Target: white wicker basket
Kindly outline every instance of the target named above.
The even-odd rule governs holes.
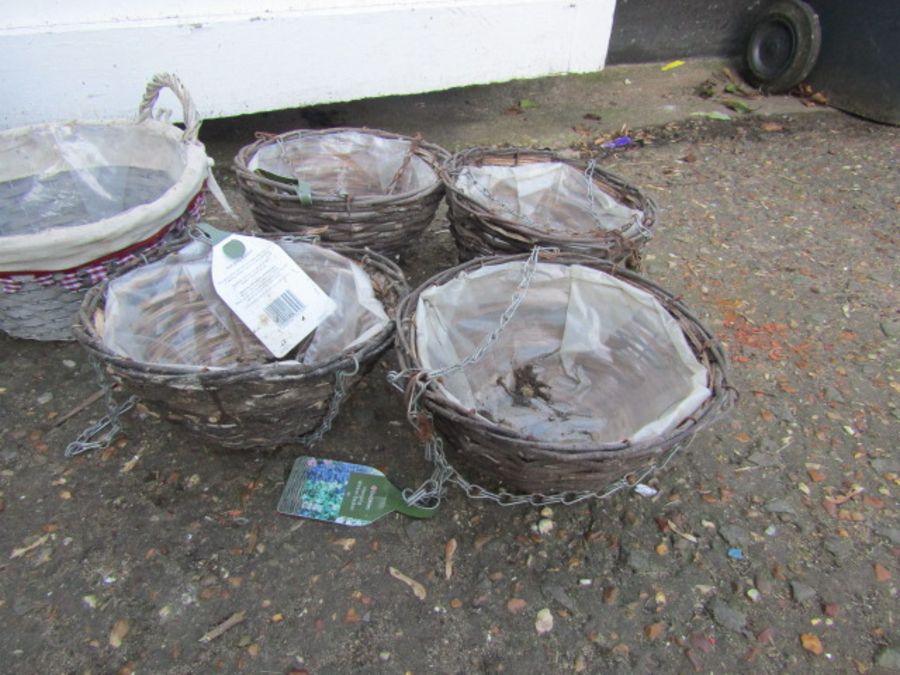
[[[204,186],[210,174],[211,161],[197,138],[201,123],[190,97],[176,76],[164,73],[151,79],[141,102],[137,121],[99,122],[39,125],[0,132],[0,329],[15,337],[40,340],[73,340],[71,328],[86,290],[134,260],[153,259],[169,244],[185,237],[187,226],[200,218],[205,203]],[[170,88],[182,104],[185,130],[154,117],[153,109],[163,88]]]

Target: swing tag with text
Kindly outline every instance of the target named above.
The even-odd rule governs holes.
[[[212,281],[217,294],[276,358],[281,358],[295,347],[335,310],[336,304],[276,243],[259,238],[239,235],[231,235],[213,246],[212,263]]]

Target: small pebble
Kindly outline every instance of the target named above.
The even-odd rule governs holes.
[[[36,401],[40,405],[44,405],[48,403],[53,400],[53,392],[46,392],[37,397]]]
[[[64,359],[62,362],[65,367],[70,369],[74,369],[77,365],[76,362],[70,359]]]

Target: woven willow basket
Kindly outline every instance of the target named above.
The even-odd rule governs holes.
[[[399,301],[408,290],[403,274],[395,264],[378,254],[343,247],[331,247],[335,251],[360,264],[368,275],[376,294],[392,321],[371,338],[327,361],[309,365],[287,360],[256,363],[212,370],[140,362],[113,352],[105,346],[102,336],[103,312],[108,282],[92,288],[85,297],[74,332],[77,339],[90,354],[97,358],[110,377],[128,393],[133,394],[153,413],[225,448],[249,448],[298,442],[302,436],[318,429],[325,418],[335,393],[338,373],[346,373],[341,386],[348,392],[372,368],[383,353],[391,347],[394,333],[394,314]],[[281,237],[266,237],[278,241]]]
[[[236,156],[234,166],[241,191],[248,201],[257,224],[264,231],[316,236],[324,243],[336,244],[369,249],[387,255],[399,254],[429,225],[444,194],[444,188],[437,174],[437,166],[450,155],[444,149],[421,140],[383,131],[351,128],[336,128],[324,130],[298,130],[276,136],[264,135],[256,142],[242,148]],[[342,195],[313,188],[308,200],[300,200],[296,184],[251,169],[255,155],[263,149],[280,144],[289,147],[310,139],[315,140],[348,133],[358,134],[411,144],[407,158],[402,162],[386,192],[377,193],[362,183]],[[411,155],[419,158],[435,170],[434,181],[408,190],[395,190],[390,186],[399,184],[399,179],[408,166]]]
[[[598,168],[592,167],[585,161],[564,158],[550,151],[541,150],[472,148],[455,154],[439,170],[446,189],[451,229],[462,261],[481,256],[529,252],[534,246],[539,246],[587,254],[615,262],[628,262],[631,268],[639,267],[639,250],[651,236],[656,219],[656,204],[638,189],[617,176]],[[591,173],[594,189],[610,196],[619,203],[642,212],[640,225],[624,233],[618,229],[603,229],[599,226],[587,232],[542,229],[500,206],[488,208],[461,191],[457,185],[458,177],[469,167],[497,166],[506,167],[547,163],[567,165],[583,173]],[[558,208],[558,224],[563,226],[574,217],[564,206]]]
[[[72,327],[87,289],[136,261],[149,261],[160,257],[167,246],[186,241],[188,226],[198,221],[205,206],[205,185],[211,164],[197,138],[201,122],[189,94],[176,76],[164,73],[151,79],[140,105],[137,122],[74,123],[67,125],[41,125],[3,132],[1,139],[9,150],[9,158],[19,157],[22,163],[32,160],[43,171],[53,171],[53,162],[36,159],[40,152],[28,149],[37,137],[55,135],[65,138],[77,134],[99,139],[93,170],[108,169],[101,163],[115,157],[128,144],[145,148],[128,168],[128,190],[134,190],[154,179],[151,168],[158,157],[180,151],[181,173],[158,199],[149,203],[141,203],[103,219],[73,226],[66,219],[70,213],[55,219],[43,217],[41,231],[0,236],[0,329],[13,337],[38,340],[73,340]],[[0,196],[13,206],[31,189],[35,176],[24,175],[21,166],[2,166],[2,176],[17,176],[7,182],[0,176]],[[161,90],[170,88],[182,104],[185,131],[154,118],[153,110]],[[63,173],[54,176],[39,189],[71,188],[73,176]]]
[[[670,453],[683,446],[699,431],[723,415],[735,402],[738,393],[728,384],[726,357],[713,335],[672,295],[638,275],[610,262],[581,254],[562,252],[541,252],[539,262],[585,266],[604,272],[653,296],[676,321],[698,361],[707,371],[707,386],[711,393],[695,412],[662,437],[636,444],[626,441],[597,445],[584,442],[546,442],[525,436],[515,429],[486,419],[450,400],[433,382],[429,383],[420,401],[422,408],[433,417],[434,427],[449,441],[448,459],[472,480],[503,490],[545,495],[556,493],[596,492],[623,478],[634,478],[661,462]],[[407,296],[398,309],[397,353],[401,367],[414,381],[422,366],[417,347],[416,309],[419,297],[424,291],[486,266],[528,259],[526,255],[478,258],[437,274]],[[610,401],[610,409],[597,411],[598,416],[616,414],[615,401]],[[405,391],[410,395],[412,386]]]

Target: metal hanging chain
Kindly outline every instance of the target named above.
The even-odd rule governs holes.
[[[514,209],[496,197],[491,191],[475,178],[471,171],[470,167],[466,166],[460,174],[460,178],[464,173],[468,178],[470,184],[490,202],[509,214],[514,219],[520,221],[534,229],[540,229],[537,223],[530,217]]]
[[[408,167],[414,155],[423,141],[421,134],[417,134],[410,143],[409,147],[404,155],[400,165],[386,189],[385,194],[389,195],[394,194],[400,185],[400,180]]]
[[[668,451],[661,463],[652,462],[639,474],[630,473],[609,484],[602,491],[572,491],[548,494],[540,493],[516,494],[505,491],[494,492],[464,478],[448,461],[444,452],[442,439],[433,435],[427,442],[425,450],[426,457],[435,465],[432,474],[416,491],[409,489],[403,491],[404,498],[410,505],[423,506],[427,508],[437,508],[445,491],[444,486],[448,483],[456,485],[464,491],[468,498],[491,501],[501,506],[545,506],[557,504],[570,505],[591,499],[604,500],[623,490],[633,489],[658,471],[664,470],[676,454],[691,445],[695,437],[691,438],[686,444],[678,444]]]
[[[388,381],[400,391],[405,391],[412,377],[414,389],[408,400],[407,417],[415,425],[419,411],[419,401],[431,381],[460,371],[481,360],[498,339],[515,314],[519,306],[524,299],[534,275],[540,253],[551,250],[535,246],[524,265],[521,278],[509,304],[501,315],[495,328],[476,349],[460,362],[431,371],[419,370],[392,371],[388,373]]]
[[[97,379],[104,393],[107,407],[107,414],[83,430],[76,439],[68,444],[64,453],[65,457],[72,458],[85,452],[108,447],[121,430],[120,418],[134,407],[137,401],[137,397],[133,395],[120,404],[116,403],[113,393],[113,386],[109,378],[95,357],[91,354],[89,361],[95,373]]]
[[[597,225],[604,229],[602,220],[595,209],[595,190],[597,189],[594,180],[594,175],[596,167],[596,160],[592,158],[588,162],[585,170],[583,174],[587,185],[587,190],[589,198],[589,210]],[[643,225],[642,213],[639,209],[631,217],[627,225],[622,229],[620,234],[624,236],[628,232],[636,229],[638,235],[648,241],[653,236],[651,231]]]
[[[353,356],[353,366],[351,370],[337,372],[335,376],[335,383],[334,392],[330,401],[328,410],[322,422],[317,429],[296,439],[297,443],[310,447],[318,443],[330,429],[340,410],[341,405],[348,394],[349,390],[345,383],[346,379],[356,376],[360,369],[360,364],[357,358]]]

